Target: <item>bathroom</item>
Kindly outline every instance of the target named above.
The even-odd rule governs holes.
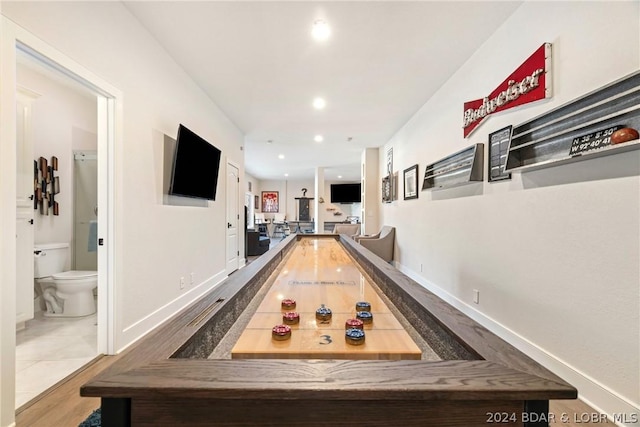
[[[97,317],[95,311],[97,276],[97,109],[96,96],[76,82],[25,54],[19,61],[17,71],[19,101],[18,106],[18,200],[21,196],[20,188],[34,195],[34,187],[40,187],[40,193],[49,197],[29,199],[30,207],[18,203],[18,221],[29,216],[24,227],[18,224],[18,271],[29,271],[30,278],[18,275],[17,294],[18,313],[25,313],[20,310],[21,300],[33,304],[33,316],[28,309],[25,316],[17,318],[16,355],[16,409],[28,406],[28,402],[92,360],[97,356]],[[37,257],[51,256],[55,252],[64,254],[62,271],[87,271],[84,297],[93,300],[76,310],[68,309],[78,304],[66,304],[70,299],[61,298],[59,280],[36,280],[37,272],[31,273]],[[57,249],[44,249],[55,243],[64,244]],[[45,186],[42,182],[48,173],[49,181]],[[30,230],[22,235],[20,230]]]

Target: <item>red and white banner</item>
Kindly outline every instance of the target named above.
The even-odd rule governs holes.
[[[551,43],[545,43],[539,48],[518,68],[493,91],[486,97],[464,103],[463,127],[465,138],[491,114],[538,100],[551,97]]]

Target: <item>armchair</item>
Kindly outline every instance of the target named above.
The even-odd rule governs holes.
[[[353,239],[360,234],[360,224],[335,224],[333,232],[335,234],[345,234]]]
[[[393,259],[395,240],[395,227],[383,226],[378,234],[371,236],[358,236],[356,239],[360,244],[387,262],[391,262]]]
[[[378,233],[371,235],[360,235],[355,237],[354,239],[359,243],[361,239],[376,239],[380,237],[380,230]]]
[[[246,235],[246,247],[247,255],[250,256],[262,255],[264,253],[269,250],[270,242],[269,237],[262,236],[259,231],[253,230],[247,230]]]

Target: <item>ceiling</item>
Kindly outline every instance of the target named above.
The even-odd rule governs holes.
[[[124,3],[128,9],[236,125],[245,135],[245,170],[256,178],[282,180],[313,179],[317,167],[324,167],[326,180],[356,181],[360,179],[360,158],[363,148],[383,146],[521,3],[505,1],[424,1],[405,2],[391,1],[278,2],[270,1],[133,1]],[[331,36],[323,43],[311,38],[312,23],[319,19],[326,21],[331,29]],[[324,110],[314,110],[312,100],[319,95],[327,101]],[[316,134],[324,135],[322,143],[313,141]]]

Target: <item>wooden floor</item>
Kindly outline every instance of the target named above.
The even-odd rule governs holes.
[[[120,356],[103,356],[81,371],[76,373],[42,395],[19,409],[16,416],[16,427],[76,427],[100,405],[99,398],[87,398],[78,396],[80,386],[116,361]],[[555,415],[555,420],[550,427],[564,427],[615,426],[612,421],[592,423],[580,421],[584,414],[596,414],[597,412],[580,400],[551,400],[550,405],[550,412]],[[565,413],[567,422],[562,422],[562,417]]]
[[[120,356],[100,356],[94,361],[29,402],[19,408],[16,412],[16,427],[76,427],[83,421],[96,409],[100,407],[100,399],[80,397],[79,392],[80,386],[115,362]]]

